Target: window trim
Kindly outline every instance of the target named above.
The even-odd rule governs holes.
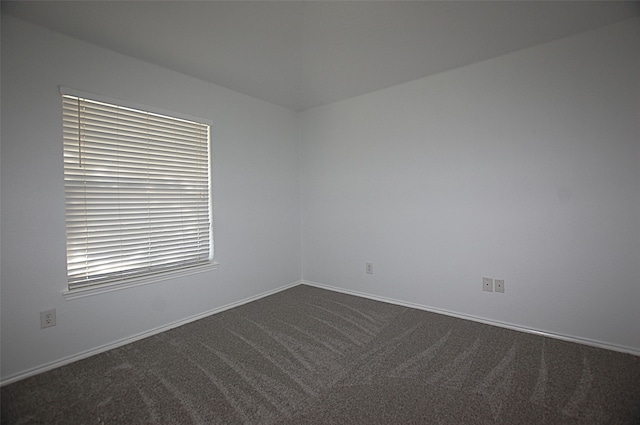
[[[129,108],[136,109],[151,113],[158,114],[201,123],[206,124],[213,128],[213,121],[209,119],[205,118],[163,109],[142,104],[106,96],[76,89],[69,88],[61,85],[59,88],[60,95],[67,95],[87,98],[101,102],[109,103]]]
[[[218,269],[220,265],[217,261],[212,261],[210,263],[177,270],[161,272],[127,279],[117,282],[104,283],[91,286],[81,287],[73,289],[69,289],[67,284],[62,293],[65,300],[72,300],[121,290],[169,280],[177,279],[192,275],[214,271]]]
[[[145,112],[201,123],[209,126],[210,145],[209,150],[209,211],[211,223],[211,233],[212,255],[209,262],[187,267],[129,277],[114,281],[109,281],[92,285],[69,288],[69,282],[66,283],[62,294],[66,300],[81,298],[94,295],[167,280],[176,279],[191,275],[217,270],[219,264],[215,259],[215,252],[213,248],[214,222],[215,215],[213,209],[212,146],[211,142],[213,125],[213,121],[208,119],[149,106],[119,99],[112,98],[85,91],[59,86],[60,95],[67,95],[90,99],[110,104],[139,110]],[[65,271],[67,261],[65,256]]]

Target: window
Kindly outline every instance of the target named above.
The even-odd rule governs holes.
[[[213,257],[210,169],[210,125],[166,116],[69,94],[63,92],[64,169],[66,200],[66,237],[68,288],[73,289],[122,281],[127,279],[208,264]]]

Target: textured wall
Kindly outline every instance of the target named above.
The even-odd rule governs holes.
[[[140,61],[4,16],[2,23],[2,340],[2,379],[108,344],[298,281],[300,277],[300,245],[297,126],[297,117],[294,112]],[[66,285],[64,195],[62,152],[62,105],[59,89],[60,85],[152,107],[213,120],[212,141],[215,258],[220,264],[219,270],[66,302],[61,294]],[[57,327],[40,330],[39,311],[57,308]]]
[[[601,342],[640,351],[640,308],[640,139],[640,20],[634,19],[301,113],[301,189],[304,280],[519,326]],[[482,276],[506,279],[506,294],[481,292]],[[365,262],[374,262],[374,275],[365,275]]]

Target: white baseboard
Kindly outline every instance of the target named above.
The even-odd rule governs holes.
[[[527,333],[595,347],[634,355],[640,357],[640,350],[629,347],[568,335],[566,335],[530,328],[510,323],[497,321],[432,307],[380,296],[370,294],[346,289],[311,281],[303,280],[302,284],[332,291],[361,297],[383,302],[445,315],[490,325]]]
[[[62,366],[128,344],[195,321],[257,300],[293,287],[300,285],[303,281],[297,281],[254,296],[250,297],[213,309],[161,326],[106,344],[41,365],[6,377],[0,383],[0,387]]]
[[[158,327],[94,348],[8,376],[0,381],[0,387],[56,368],[154,335],[189,323],[245,304],[302,284],[332,291],[388,303],[431,312],[523,332],[542,336],[596,347],[629,354],[640,356],[640,351],[633,348],[568,335],[564,335],[525,327],[518,325],[483,318],[385,297],[346,289],[311,281],[301,280],[220,307],[216,308]]]

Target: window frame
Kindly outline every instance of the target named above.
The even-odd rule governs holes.
[[[70,283],[69,278],[67,254],[67,238],[65,230],[65,274],[67,280],[63,294],[66,299],[73,299],[87,296],[171,279],[175,279],[195,274],[216,270],[219,264],[214,260],[214,224],[213,195],[212,134],[213,124],[211,120],[134,103],[61,86],[60,90],[61,100],[67,95],[91,100],[155,115],[195,122],[209,127],[208,140],[208,192],[209,238],[209,256],[207,261],[186,266],[157,271],[153,271],[120,278],[116,278],[83,286],[74,287]],[[66,165],[62,163],[65,179],[67,174]],[[65,205],[67,197],[67,189],[65,181]],[[65,229],[67,225],[67,213],[65,209]]]

